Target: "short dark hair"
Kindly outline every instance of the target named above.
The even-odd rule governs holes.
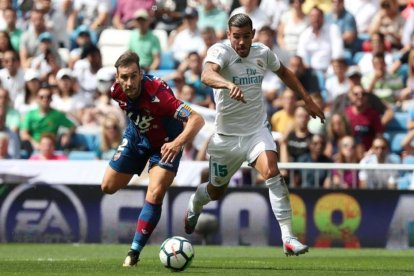
[[[229,31],[231,27],[236,27],[240,28],[248,26],[252,29],[253,29],[253,24],[251,18],[247,15],[243,13],[232,15],[228,21],[228,25]]]
[[[116,60],[114,67],[118,70],[119,67],[122,67],[127,66],[131,64],[136,64],[140,69],[139,61],[140,63],[140,60],[139,55],[134,52],[129,50],[125,52]]]
[[[83,59],[90,55],[97,53],[97,54],[101,54],[100,49],[95,45],[91,43],[89,43],[83,47],[82,50],[81,57],[79,58]]]

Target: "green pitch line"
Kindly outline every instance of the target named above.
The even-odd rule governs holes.
[[[414,275],[414,250],[355,249],[319,249],[311,248],[308,254],[297,257],[285,257],[281,248],[267,247],[240,247],[202,246],[195,245],[195,258],[190,268],[182,273],[186,275],[280,275],[365,275]],[[158,258],[159,247],[154,245],[146,247],[141,255],[141,260],[136,268],[123,268],[122,263],[128,249],[128,245],[68,244],[0,244],[0,275],[133,275],[169,275],[173,273],[163,267]]]

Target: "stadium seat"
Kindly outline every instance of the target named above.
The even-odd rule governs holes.
[[[96,135],[90,134],[77,133],[73,135],[72,141],[73,147],[78,150],[85,151],[91,151],[93,152],[95,150],[97,142],[97,138]]]
[[[356,52],[353,56],[352,60],[353,64],[357,64],[355,65],[359,64],[360,60],[361,60],[365,53],[366,52],[362,52],[362,51],[360,52]]]
[[[174,59],[171,51],[164,51],[166,52],[162,52],[160,58],[160,64],[158,68],[160,70],[168,70],[175,69],[176,67],[176,63]]]
[[[384,132],[384,137],[388,140],[390,147],[390,152],[393,153],[400,155],[402,151],[402,144],[401,146],[402,141],[406,135],[408,133],[400,131],[396,131],[394,132]]]
[[[165,76],[168,76],[173,74],[177,71],[173,70],[152,70],[148,72],[148,74],[153,75],[162,79],[165,80]],[[171,87],[175,87],[174,81],[171,79],[170,79],[166,81],[169,86]]]
[[[97,157],[96,153],[93,151],[83,151],[73,150],[68,153],[68,159],[71,160],[95,160]]]
[[[98,45],[101,51],[102,56],[102,60],[103,66],[113,66],[118,57],[125,51],[128,49],[128,45],[131,34],[131,30],[105,29],[101,34],[99,38]]]
[[[168,34],[166,30],[160,29],[154,29],[153,32],[154,35],[157,36],[160,42],[161,50],[163,52],[168,51],[169,47],[168,42]]]
[[[389,122],[385,129],[385,132],[393,132],[397,131],[406,132],[408,131],[407,127],[407,123],[409,116],[410,115],[406,112],[396,112],[394,115],[393,119]]]

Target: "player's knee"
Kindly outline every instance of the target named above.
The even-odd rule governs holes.
[[[147,200],[153,203],[157,204],[161,204],[163,201],[164,196],[165,192],[162,188],[153,188],[155,189],[148,190],[147,195]]]
[[[262,176],[264,179],[268,179],[272,178],[276,176],[280,173],[277,167],[269,167],[264,171],[262,172]]]
[[[114,194],[116,191],[117,190],[113,188],[109,183],[104,181],[103,183],[102,181],[101,188],[102,192],[106,194]]]

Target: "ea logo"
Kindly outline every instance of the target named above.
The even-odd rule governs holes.
[[[68,188],[62,185],[30,184],[18,186],[9,193],[2,206],[0,214],[0,230],[1,242],[37,242],[44,243],[84,242],[86,238],[87,228],[87,222],[84,209],[78,197]]]

